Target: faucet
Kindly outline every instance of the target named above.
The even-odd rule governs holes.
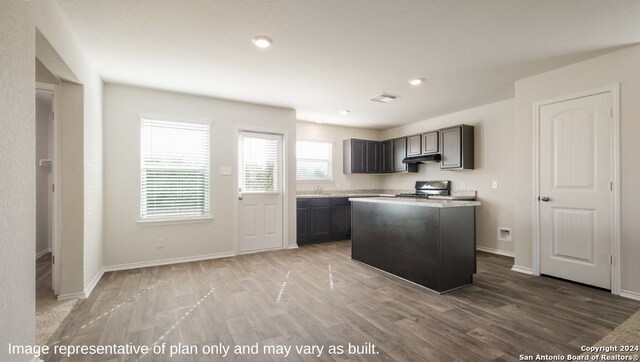
[[[319,184],[316,188],[315,192],[318,196],[319,195],[323,193],[323,187],[320,185]]]

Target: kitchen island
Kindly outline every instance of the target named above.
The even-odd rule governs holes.
[[[379,197],[370,198],[351,198],[352,218],[351,232],[352,242],[352,259],[428,288],[439,293],[447,292],[471,284],[476,271],[475,208],[481,204],[477,201],[437,200]]]

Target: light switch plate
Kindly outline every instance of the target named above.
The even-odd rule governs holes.
[[[232,174],[232,171],[230,166],[223,166],[219,167],[219,173],[220,175],[229,176]]]

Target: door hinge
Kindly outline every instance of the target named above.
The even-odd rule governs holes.
[[[55,264],[55,255],[52,255],[52,264]]]
[[[609,184],[610,188],[610,191],[613,191],[613,185],[614,187],[612,180]]]
[[[613,256],[611,253],[609,259],[610,265],[613,265]]]
[[[55,192],[55,185],[56,184],[52,183],[52,192]]]
[[[613,108],[610,108],[610,118],[613,118]]]

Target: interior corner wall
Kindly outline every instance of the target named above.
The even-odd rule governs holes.
[[[244,126],[286,131],[288,141],[285,145],[288,160],[285,165],[287,176],[288,229],[289,245],[295,245],[296,211],[295,148],[296,128],[295,111],[293,110],[122,85],[106,84],[104,88],[104,110],[105,208],[104,212],[105,232],[105,264],[107,269],[135,267],[141,265],[152,265],[170,260],[194,258],[210,258],[233,255],[234,249],[234,204],[238,202],[236,178],[238,167],[234,156],[235,128]],[[211,120],[211,209],[213,220],[195,223],[182,223],[163,225],[142,225],[138,223],[140,212],[140,113]],[[217,171],[224,166],[232,167],[232,176],[222,175]],[[160,237],[164,242],[164,248],[156,248],[156,242]]]
[[[380,131],[362,128],[357,128],[297,121],[297,140],[308,140],[329,141],[333,143],[332,164],[333,181],[314,182],[310,181],[298,181],[297,186],[298,190],[305,191],[314,191],[317,186],[322,186],[324,190],[346,189],[350,190],[363,189],[380,189],[382,185],[380,176],[361,174],[343,174],[343,140],[349,138],[356,138],[370,140],[379,140],[380,135]]]
[[[0,236],[0,361],[29,361],[34,357],[8,355],[8,343],[26,345],[35,343],[35,171],[34,163],[35,149],[35,27],[26,2],[18,0],[0,1],[0,4],[0,104],[0,171]]]
[[[532,268],[533,222],[532,218],[535,196],[533,188],[533,138],[534,132],[533,103],[620,83],[621,153],[621,261],[621,290],[636,293],[640,293],[640,227],[636,216],[640,214],[640,195],[637,191],[640,180],[640,142],[640,103],[638,99],[640,92],[640,44],[611,53],[518,81],[515,85],[515,147],[516,163],[515,218],[516,228],[515,261],[516,265],[527,268]]]
[[[63,218],[61,255],[59,260],[62,264],[60,294],[85,293],[101,273],[103,266],[103,188],[102,171],[103,167],[102,146],[102,81],[97,72],[88,60],[55,0],[27,1],[37,32],[47,39],[44,43],[51,49],[35,49],[43,55],[40,59],[57,77],[66,82],[61,88],[61,117],[71,113],[72,119],[61,118],[63,127],[62,137],[72,143],[67,145],[63,139],[63,153],[70,148],[78,154],[65,154],[71,158],[67,161],[64,154],[61,163]],[[72,97],[65,100],[66,95]],[[69,139],[72,134],[75,138]]]
[[[477,245],[491,251],[511,254],[514,249],[513,241],[498,241],[498,227],[514,228],[514,206],[513,199],[515,183],[514,154],[515,143],[513,139],[514,125],[514,99],[505,100],[390,129],[382,132],[382,139],[389,139],[422,133],[460,124],[474,125],[474,153],[475,169],[454,171],[441,170],[438,163],[420,164],[418,173],[409,173],[393,174],[382,176],[383,187],[389,189],[412,189],[416,180],[452,180],[452,190],[463,189],[462,182],[466,183],[464,189],[477,190],[478,200],[483,204],[476,208],[477,238]],[[498,181],[498,189],[492,189],[492,181]]]

